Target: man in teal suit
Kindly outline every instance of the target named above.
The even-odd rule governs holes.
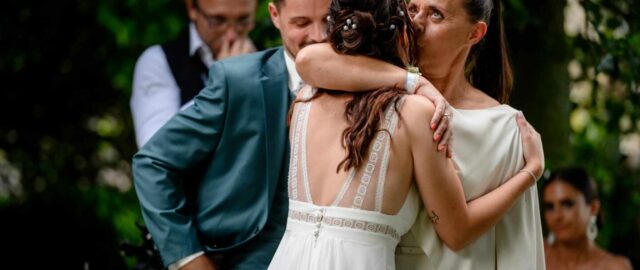
[[[165,265],[172,269],[266,269],[284,233],[288,209],[287,182],[288,162],[287,111],[301,81],[295,70],[293,59],[300,49],[306,45],[324,41],[329,0],[275,0],[268,6],[272,19],[281,34],[285,46],[218,62],[211,66],[207,85],[194,100],[194,104],[176,115],[152,137],[133,158],[133,175],[145,222],[159,250]]]

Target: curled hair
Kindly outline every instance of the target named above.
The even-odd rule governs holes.
[[[511,65],[509,60],[507,44],[502,15],[502,5],[501,0],[464,0],[464,7],[473,23],[480,21],[486,22],[488,26],[487,33],[482,42],[472,48],[467,67],[467,76],[470,82],[477,88],[481,90],[501,103],[507,103],[513,87],[513,77]]]
[[[333,0],[329,8],[330,18],[328,22],[329,41],[336,52],[351,55],[366,55],[400,66],[404,66],[406,61],[415,66],[416,45],[414,43],[414,32],[409,19],[404,1],[400,0],[385,0],[381,1],[371,0]],[[405,43],[406,51],[401,56],[397,49],[399,42]],[[357,25],[354,29],[348,22]],[[407,36],[407,41],[404,40],[404,32]],[[408,58],[403,61],[403,55]]]
[[[365,55],[402,67],[407,63],[415,66],[415,46],[413,36],[413,32],[404,0],[332,0],[329,11],[330,16],[328,22],[329,41],[335,51],[341,54],[356,55]],[[353,97],[346,105],[345,116],[349,126],[342,133],[342,143],[347,151],[347,155],[338,166],[337,171],[360,167],[363,163],[364,159],[384,117],[384,112],[389,106],[393,106],[398,112],[398,102],[405,93],[404,89],[393,87],[386,87],[366,92],[352,93]],[[311,99],[323,94],[335,95],[344,93],[320,88]]]

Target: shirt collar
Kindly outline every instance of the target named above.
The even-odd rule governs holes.
[[[285,49],[284,51],[283,49],[284,54],[285,62],[289,77],[289,89],[296,95],[300,88],[300,87],[303,83],[303,82],[296,69],[295,62],[294,58],[291,56],[289,52]]]
[[[210,49],[204,42],[197,31],[195,24],[192,21],[189,25],[189,33],[190,37],[189,48],[189,56],[193,56],[198,53],[203,63],[204,63],[208,66],[212,65],[214,61],[213,55]]]

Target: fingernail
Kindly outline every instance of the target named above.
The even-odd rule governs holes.
[[[431,127],[432,130],[435,129],[436,126],[434,122],[433,124],[432,122]]]
[[[441,144],[438,148],[438,152],[442,151],[444,148]]]
[[[434,141],[439,141],[440,139],[440,134],[436,134],[434,139],[436,140]]]

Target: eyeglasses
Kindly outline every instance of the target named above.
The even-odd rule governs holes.
[[[253,25],[254,21],[250,16],[246,16],[241,18],[237,20],[230,20],[223,16],[206,14],[197,4],[193,5],[197,11],[201,14],[207,23],[210,28],[223,29],[227,29],[232,24],[236,31],[241,32],[249,29]],[[197,3],[195,0],[194,3]]]

